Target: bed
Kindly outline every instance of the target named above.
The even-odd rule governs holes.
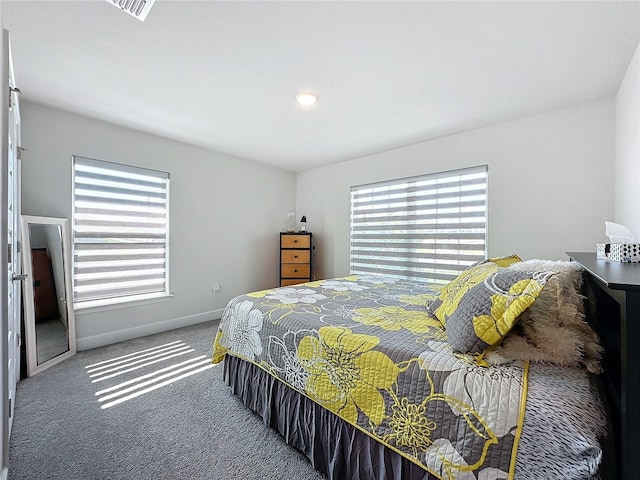
[[[332,479],[446,479],[467,480],[560,478],[565,479],[616,478],[617,473],[608,408],[600,379],[602,350],[596,334],[585,321],[583,270],[576,262],[522,261],[515,255],[474,264],[451,283],[442,285],[371,275],[357,275],[256,292],[234,298],[226,306],[214,344],[213,363],[224,361],[225,379],[234,394],[309,458],[314,467]]]

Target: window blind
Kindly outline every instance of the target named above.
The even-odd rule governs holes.
[[[74,300],[77,306],[93,306],[132,300],[160,294],[168,294],[168,258],[169,174],[167,173],[74,156],[73,160],[73,195],[74,273],[73,280]]]
[[[476,167],[353,187],[351,189],[351,229],[350,242],[351,274],[380,273],[396,277],[444,283],[453,279],[463,270],[486,257],[487,209],[487,165]]]

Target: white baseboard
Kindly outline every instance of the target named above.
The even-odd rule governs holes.
[[[140,326],[92,336],[79,338],[76,339],[76,345],[78,351],[86,350],[157,333],[210,321],[216,319],[220,319],[224,310],[223,308],[210,311],[178,318],[147,324]]]

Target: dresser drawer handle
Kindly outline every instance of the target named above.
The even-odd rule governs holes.
[[[298,243],[298,240],[296,239],[295,238],[294,243]]]
[[[296,269],[294,269],[294,272],[296,273],[299,271]]]
[[[298,258],[298,255],[294,255],[294,258]]]

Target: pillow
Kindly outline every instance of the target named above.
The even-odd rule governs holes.
[[[507,363],[513,360],[520,360],[571,367],[583,366],[592,373],[600,373],[602,369],[600,363],[602,356],[602,349],[597,335],[585,320],[584,298],[581,293],[582,285],[582,267],[574,262],[564,261],[528,260],[507,267],[511,270],[543,270],[557,272],[546,283],[535,302],[521,314],[514,329],[506,336],[501,344],[487,351],[484,357],[488,364],[498,364]]]
[[[447,318],[445,325],[448,341],[454,352],[469,354],[482,354],[487,348],[500,343],[516,323],[520,314],[533,304],[553,272],[523,271],[500,267],[490,262],[483,265],[495,265],[491,273],[460,296],[455,309]]]
[[[456,311],[460,302],[466,293],[472,288],[482,282],[499,268],[498,265],[492,262],[485,261],[470,267],[462,272],[453,280],[444,286],[441,290],[438,298],[431,303],[428,308],[433,315],[445,326],[449,317]]]
[[[507,267],[515,263],[521,262],[522,260],[518,255],[514,254],[509,256],[490,258],[486,259],[485,262],[491,262],[496,264],[501,267]]]
[[[500,257],[490,258],[473,265],[462,272],[453,280],[442,288],[437,299],[429,305],[428,310],[444,325],[446,325],[447,319],[457,308],[460,301],[469,289],[482,282],[491,274],[500,267],[504,267],[522,260],[515,254],[505,257]]]

